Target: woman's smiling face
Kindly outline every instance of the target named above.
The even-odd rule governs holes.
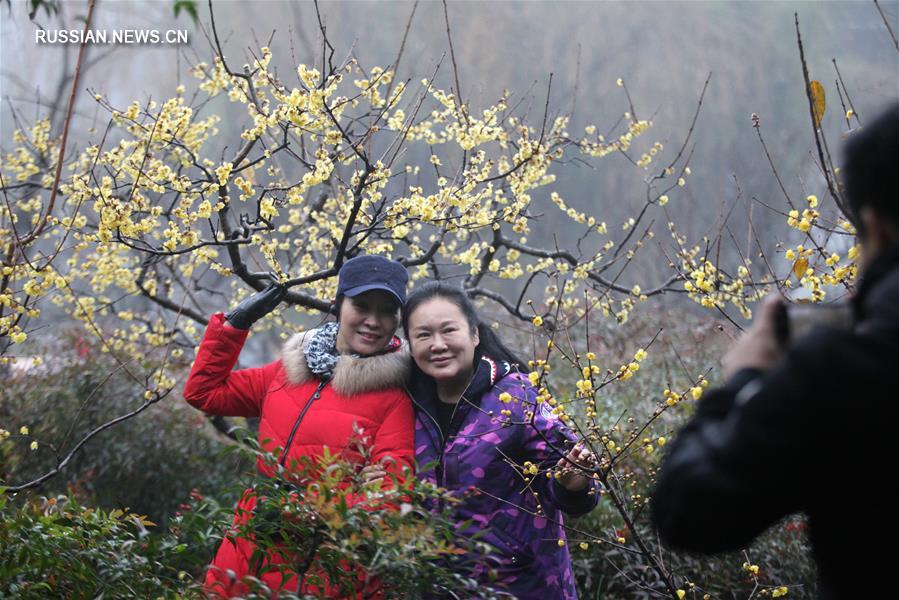
[[[472,375],[475,350],[480,341],[476,328],[469,324],[463,313],[456,304],[444,298],[437,296],[418,305],[408,317],[408,337],[413,359],[421,371],[435,379],[439,386],[458,386],[467,384]]]
[[[399,307],[396,298],[385,290],[372,290],[353,297],[346,297],[342,300],[338,317],[339,327],[336,343],[337,350],[342,353],[352,353],[364,356],[375,354],[385,349],[395,333],[399,320]]]

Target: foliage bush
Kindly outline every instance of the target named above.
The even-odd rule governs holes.
[[[246,445],[262,462],[282,474],[276,478],[252,477],[252,493],[257,505],[245,523],[233,526],[228,536],[253,540],[257,549],[251,560],[258,560],[257,574],[283,567],[273,567],[263,558],[274,555],[285,557],[310,586],[321,589],[325,586],[342,597],[352,597],[362,581],[376,581],[387,597],[417,598],[427,594],[484,598],[503,597],[500,592],[479,585],[472,575],[488,547],[476,540],[468,541],[456,537],[452,509],[458,501],[430,484],[411,477],[401,481],[392,475],[385,489],[379,482],[367,483],[360,464],[349,462],[328,453],[316,461],[307,460],[291,466],[289,473],[280,469],[275,456],[259,451],[254,440],[247,440]],[[250,578],[251,589],[267,597],[268,591],[262,583]],[[370,453],[364,445],[351,441],[365,464]]]
[[[388,597],[415,597],[448,589],[472,598],[500,598],[502,594],[478,585],[470,575],[475,559],[487,549],[477,541],[464,545],[454,538],[450,512],[453,501],[431,486],[410,478],[385,490],[365,482],[360,467],[329,455],[316,462],[302,465],[286,478],[271,479],[252,475],[234,485],[251,486],[259,504],[245,524],[230,527],[232,510],[195,491],[164,529],[137,513],[116,509],[109,511],[85,507],[73,497],[32,498],[25,502],[11,502],[0,487],[0,597],[132,598],[139,597],[169,598],[202,597],[200,581],[213,552],[225,535],[253,540],[257,547],[256,559],[272,553],[289,554],[293,565],[302,565],[307,583],[320,586],[325,578],[333,588],[349,594],[359,582],[359,572],[346,565],[363,565],[367,576],[378,581]],[[233,452],[276,464],[276,457],[258,452],[250,440],[243,446],[233,445]],[[249,576],[247,598],[269,598],[272,592],[260,580]],[[257,576],[272,568],[261,561]],[[443,510],[431,511],[423,506],[442,506]],[[296,594],[286,592],[280,598],[297,598]]]
[[[70,492],[82,503],[106,509],[126,508],[161,523],[174,514],[194,487],[220,497],[242,468],[237,456],[221,457],[222,439],[208,435],[205,417],[171,394],[149,408],[137,418],[129,419],[93,437],[59,474],[42,485],[38,491],[50,496]],[[41,365],[10,371],[0,391],[0,426],[12,435],[0,445],[0,481],[10,486],[23,483],[49,471],[84,435],[100,425],[143,404],[145,388],[141,381],[135,381],[102,347],[72,333],[63,333],[52,346],[40,349],[41,355],[53,357]],[[132,364],[130,368],[152,370],[154,359],[151,355],[143,365]],[[19,433],[26,426],[27,436]]]
[[[178,570],[175,565],[193,562],[194,566],[206,560],[186,560],[188,554],[199,555],[190,546],[179,542],[175,536],[152,534],[154,525],[143,516],[118,509],[108,511],[85,507],[69,496],[34,499],[21,505],[11,502],[0,493],[0,596],[22,598],[116,598],[183,597],[196,588],[187,572]]]
[[[743,599],[759,594],[765,597],[782,587],[788,588],[788,598],[817,599],[816,572],[805,530],[805,521],[799,518],[790,518],[772,528],[742,552],[713,555],[697,555],[653,547],[670,571],[677,574],[676,585],[688,593],[687,597],[698,600],[707,596],[718,600]],[[586,550],[575,549],[572,556],[581,600],[591,600],[615,598],[641,599],[658,597],[656,590],[665,587],[647,560],[636,548],[631,531],[622,525],[620,515],[607,503],[601,503],[599,509],[571,524],[579,530],[602,533],[609,539],[624,538],[623,544],[591,543]],[[655,533],[648,520],[648,514],[643,513],[638,520],[638,533],[645,539],[655,540]]]

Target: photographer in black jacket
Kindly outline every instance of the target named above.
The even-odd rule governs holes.
[[[819,571],[819,594],[822,599],[895,597],[893,575],[899,501],[889,489],[897,467],[899,413],[899,194],[895,185],[899,169],[899,103],[850,137],[846,145],[842,173],[850,215],[856,226],[862,250],[861,279],[852,302],[852,323],[843,328],[821,326],[783,344],[777,322],[785,309],[777,299],[767,298],[754,322],[723,359],[726,383],[702,398],[692,419],[678,434],[663,463],[652,498],[653,517],[662,539],[675,548],[708,553],[740,549],[788,514],[802,512],[808,516],[811,543]]]

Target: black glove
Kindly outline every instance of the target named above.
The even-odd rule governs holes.
[[[264,290],[243,300],[237,307],[225,314],[225,317],[233,328],[247,330],[257,321],[276,308],[287,293],[287,285],[272,282]]]

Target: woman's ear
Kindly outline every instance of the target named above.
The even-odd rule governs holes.
[[[480,324],[479,326],[474,328],[473,335],[473,342],[475,347],[479,346],[480,340],[480,334],[479,332],[480,328]]]

